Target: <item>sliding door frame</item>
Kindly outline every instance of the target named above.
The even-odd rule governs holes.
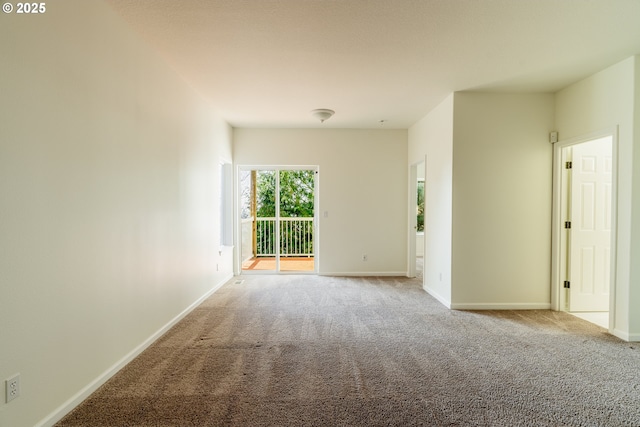
[[[235,208],[235,232],[237,244],[234,253],[234,275],[247,274],[318,274],[319,268],[319,198],[319,165],[237,165],[236,170],[236,176],[235,195],[236,199]],[[314,269],[310,271],[281,271],[280,264],[280,172],[286,170],[310,170],[314,172],[313,237],[313,251]],[[240,216],[242,208],[241,192],[242,188],[240,184],[242,172],[251,170],[262,171],[276,171],[275,200],[275,213],[276,217],[275,226],[275,232],[277,237],[275,240],[275,250],[276,266],[275,270],[271,270],[251,271],[242,269],[242,220]]]

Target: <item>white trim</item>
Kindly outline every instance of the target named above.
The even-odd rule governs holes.
[[[383,277],[399,277],[406,278],[407,272],[403,271],[379,272],[322,272],[317,275],[324,276],[352,277],[374,277],[378,276]]]
[[[549,310],[552,304],[548,303],[453,303],[450,308],[453,310]]]
[[[563,293],[564,287],[560,284],[564,281],[561,276],[563,259],[562,248],[562,225],[564,221],[561,216],[562,210],[562,174],[563,170],[562,157],[562,150],[569,146],[601,138],[612,137],[612,196],[611,255],[610,316],[610,322],[609,331],[616,336],[611,319],[615,319],[615,297],[617,278],[617,232],[618,180],[618,125],[562,141],[554,144],[553,159],[553,189],[552,212],[552,237],[551,280],[551,309],[557,311],[565,311],[565,299]]]
[[[448,309],[451,309],[451,302],[437,293],[433,290],[426,287],[422,288],[430,295],[443,305]]]
[[[408,242],[407,277],[411,278],[416,277],[417,270],[416,265],[416,256],[417,250],[416,246],[417,242],[416,232],[417,228],[417,219],[415,206],[417,205],[417,169],[420,162],[410,165],[409,170],[408,201]]]
[[[210,290],[175,317],[117,362],[43,419],[34,426],[37,427],[51,427],[69,413],[112,377],[146,349],[198,306],[206,299],[234,277],[231,273],[226,276]]]
[[[622,331],[615,329],[610,329],[610,333],[618,338],[628,342],[640,342],[640,334],[629,334],[628,332]]]

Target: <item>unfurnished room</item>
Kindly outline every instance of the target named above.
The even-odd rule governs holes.
[[[6,0],[0,18],[0,427],[199,426],[639,426],[640,420],[640,0],[50,0],[28,3]]]

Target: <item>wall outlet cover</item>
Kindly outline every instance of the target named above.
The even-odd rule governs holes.
[[[6,404],[13,400],[20,396],[20,374],[18,373],[9,378],[5,380],[6,396]]]

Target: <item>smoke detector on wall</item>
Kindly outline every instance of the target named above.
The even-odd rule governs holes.
[[[311,112],[312,116],[318,119],[322,123],[326,120],[333,116],[335,112],[333,110],[327,109],[316,109],[312,111]]]

